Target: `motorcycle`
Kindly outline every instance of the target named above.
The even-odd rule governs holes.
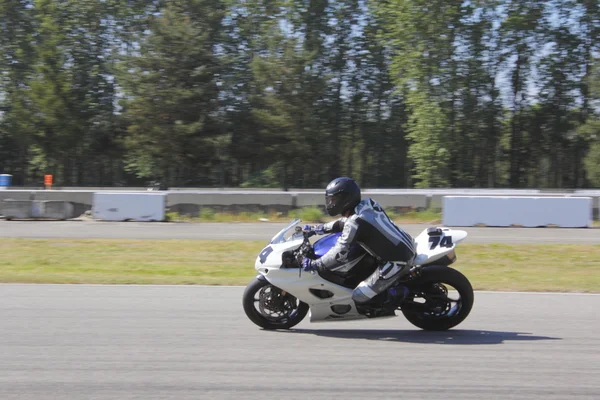
[[[344,274],[332,272],[304,272],[300,265],[304,257],[315,259],[325,254],[336,242],[341,233],[328,234],[311,244],[311,233],[304,231],[299,225],[301,219],[294,219],[270,240],[267,246],[258,254],[254,265],[259,274],[245,287],[242,302],[245,313],[252,322],[263,329],[288,329],[300,323],[310,311],[309,322],[321,322],[377,319],[396,316],[395,311],[400,309],[405,318],[415,326],[424,330],[447,330],[461,323],[470,313],[474,300],[474,293],[470,282],[461,272],[449,266],[457,260],[455,246],[467,237],[467,232],[443,227],[431,227],[424,230],[415,238],[417,253],[411,265],[409,273],[396,281],[394,286],[402,285],[408,289],[408,294],[399,300],[389,299],[385,291],[374,298],[376,305],[368,312],[359,312],[352,298],[353,289],[377,268],[377,260],[359,245],[352,249],[347,261],[355,264]],[[382,313],[383,307],[394,312]]]

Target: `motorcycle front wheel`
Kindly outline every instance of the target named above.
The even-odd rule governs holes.
[[[300,301],[290,294],[270,284],[268,281],[255,278],[246,288],[243,295],[243,308],[248,318],[255,324],[264,329],[288,329],[296,325],[302,321],[309,311],[309,305]]]

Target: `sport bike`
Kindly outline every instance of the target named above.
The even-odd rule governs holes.
[[[300,323],[310,311],[310,322],[341,321],[390,317],[396,316],[395,311],[399,309],[409,322],[423,330],[447,330],[461,323],[471,311],[474,300],[473,289],[468,279],[459,271],[449,266],[456,261],[455,245],[467,238],[467,232],[443,227],[431,227],[424,230],[415,238],[417,253],[411,264],[410,272],[395,282],[393,286],[402,285],[408,289],[408,294],[396,300],[385,292],[373,298],[375,305],[367,312],[359,313],[352,298],[353,289],[377,268],[377,260],[358,244],[350,251],[351,255],[348,260],[354,264],[349,272],[306,272],[300,267],[303,257],[317,258],[325,254],[336,242],[341,233],[328,234],[314,242],[310,242],[311,233],[303,231],[299,224],[302,220],[296,219],[274,236],[256,258],[255,265],[258,274],[248,285],[243,294],[243,307],[246,314],[253,323],[265,329],[288,329]]]

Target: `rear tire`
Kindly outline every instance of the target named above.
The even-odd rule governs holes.
[[[461,272],[446,266],[429,266],[422,269],[421,276],[412,281],[408,285],[411,291],[410,298],[404,301],[402,305],[402,312],[408,321],[421,329],[437,331],[447,330],[461,323],[469,314],[474,304],[474,292],[468,279]],[[447,292],[445,285],[452,286],[458,293],[461,298],[452,305],[451,296]],[[425,297],[425,303],[418,303],[413,300],[418,297]],[[423,309],[432,306],[425,311]]]
[[[255,278],[246,288],[243,295],[243,307],[246,314],[253,323],[264,329],[288,329],[296,325],[302,321],[309,311],[309,305],[300,301],[289,293],[282,294],[282,290],[270,284],[268,281]]]

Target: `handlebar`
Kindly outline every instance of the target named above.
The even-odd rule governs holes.
[[[299,265],[301,265],[302,261],[306,256],[311,254],[313,250],[309,238],[312,237],[315,233],[311,231],[305,231],[300,227],[298,225],[295,229],[296,233],[302,233],[304,239],[302,244],[299,249],[295,251],[295,258]]]

